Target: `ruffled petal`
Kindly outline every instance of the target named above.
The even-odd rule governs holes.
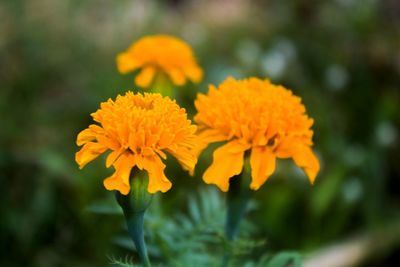
[[[96,140],[97,138],[97,142],[108,148],[108,149],[115,150],[119,149],[121,146],[118,141],[112,138],[110,138],[105,135],[97,135]]]
[[[202,151],[211,143],[223,141],[227,140],[227,137],[223,134],[222,134],[217,131],[211,129],[207,129],[198,133],[196,139],[195,146],[191,148],[191,152],[195,157],[197,159]],[[189,171],[190,175],[194,176],[194,167],[193,169]]]
[[[150,86],[153,79],[155,75],[156,70],[153,66],[149,66],[144,68],[143,68],[140,73],[136,76],[135,83],[139,86],[143,88],[146,88]]]
[[[273,153],[270,148],[266,147],[254,147],[252,150],[250,160],[252,179],[250,186],[250,188],[254,190],[258,190],[275,170],[276,164],[276,157]]]
[[[138,61],[134,59],[130,53],[120,53],[117,57],[117,67],[120,73],[124,74],[129,72],[133,71],[141,66],[141,65]]]
[[[165,165],[157,155],[152,156],[148,157],[143,157],[143,168],[147,171],[149,176],[148,191],[150,193],[155,193],[158,191],[165,192],[169,190],[171,188],[172,184],[167,178],[164,173]]]
[[[118,190],[122,194],[127,195],[130,190],[130,180],[129,182],[131,170],[135,165],[133,154],[125,153],[119,157],[115,162],[113,166],[115,167],[115,172],[110,177],[105,179],[103,183],[106,189],[111,191],[112,190]]]
[[[184,85],[186,81],[186,79],[184,75],[180,70],[176,69],[169,69],[171,70],[167,70],[167,74],[168,74],[172,81],[175,85],[180,86]]]
[[[98,157],[98,156],[103,153],[108,149],[102,145],[98,143],[92,142],[87,142],[81,149],[80,151],[75,154],[75,160],[78,164],[80,169],[81,169],[87,164],[91,161]]]
[[[191,152],[188,148],[182,147],[179,147],[175,148],[170,148],[166,150],[177,159],[184,169],[192,173],[197,162],[197,159],[193,152]]]
[[[79,133],[77,137],[76,144],[79,146],[81,146],[85,144],[86,143],[96,140],[96,136],[97,136],[96,132],[94,132],[91,128],[87,128]]]
[[[120,149],[112,151],[107,157],[106,160],[106,166],[108,169],[111,165],[115,164],[114,163],[118,158],[125,150],[122,146]]]
[[[195,66],[191,66],[193,67],[188,67],[183,69],[183,72],[184,70],[186,76],[193,82],[196,83],[200,82],[203,76],[203,72],[200,67]]]
[[[196,157],[211,143],[223,141],[227,140],[227,135],[223,134],[218,131],[211,129],[206,129],[197,133],[197,139],[196,146],[192,148],[192,151]]]
[[[294,151],[293,158],[293,159],[297,166],[298,166],[303,169],[306,174],[308,177],[311,184],[313,184],[318,173],[320,169],[320,164],[318,159],[313,152],[308,146],[300,146]]]
[[[298,140],[297,140],[293,137],[285,137],[281,140],[280,141],[275,150],[275,152],[278,158],[288,158],[293,157],[294,153],[298,146],[299,142]]]
[[[128,186],[122,182],[122,180],[118,178],[119,177],[113,175],[103,181],[103,184],[106,189],[110,191],[114,190],[118,190],[121,194],[125,195],[129,194],[130,190],[130,186]]]
[[[234,140],[220,147],[214,151],[213,156],[213,162],[210,166],[205,172],[203,176],[203,180],[208,184],[215,184],[224,192],[228,191],[230,178],[241,173],[243,167],[243,163],[244,151],[251,147],[247,144],[243,144],[236,140]]]

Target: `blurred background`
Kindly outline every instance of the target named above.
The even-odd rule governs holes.
[[[191,44],[199,62],[205,71],[205,80],[199,85],[189,84],[179,90],[178,102],[194,115],[193,101],[197,92],[206,92],[208,83],[218,84],[229,75],[239,78],[251,76],[266,77],[289,88],[302,97],[310,116],[315,119],[314,135],[315,150],[322,162],[322,169],[314,186],[309,185],[303,173],[289,161],[280,160],[277,173],[255,194],[256,204],[247,217],[253,226],[249,236],[263,242],[247,256],[257,259],[266,251],[294,250],[302,253],[305,266],[363,266],[399,266],[400,253],[400,2],[396,0],[346,0],[314,1],[178,0],[162,1],[134,0],[107,1],[79,0],[7,0],[0,3],[0,266],[19,266],[108,266],[110,254],[122,257],[133,253],[115,243],[115,236],[121,234],[122,216],[93,213],[93,204],[113,198],[113,194],[104,189],[101,180],[110,173],[100,158],[80,171],[74,160],[76,135],[91,122],[90,113],[95,111],[101,102],[133,88],[134,74],[120,76],[115,67],[115,56],[143,35],[161,33],[176,35]],[[175,184],[171,191],[159,197],[159,204],[167,219],[177,213],[188,214],[186,199],[207,187],[199,176],[210,162],[211,149],[202,154],[194,179],[187,176],[173,160],[166,171]],[[164,255],[159,253],[155,261],[163,262]]]

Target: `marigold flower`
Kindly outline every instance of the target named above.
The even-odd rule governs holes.
[[[175,85],[180,86],[185,84],[187,78],[193,82],[198,83],[202,79],[203,73],[201,68],[197,64],[191,48],[188,44],[177,38],[166,35],[155,35],[145,37],[132,44],[125,52],[121,53],[117,56],[117,65],[119,72],[124,74],[135,70],[141,68],[141,72],[137,75],[135,81],[138,86],[145,88],[149,87],[157,73],[163,73],[167,75]]]
[[[78,134],[77,139],[77,145],[82,147],[80,151],[76,153],[76,161],[81,168],[106,151],[111,151],[106,159],[106,167],[114,166],[115,171],[110,177],[104,180],[104,187],[109,190],[118,190],[126,196],[130,190],[130,173],[132,168],[136,166],[139,170],[146,170],[149,177],[148,192],[153,193],[158,191],[165,192],[171,188],[171,183],[164,174],[165,166],[161,159],[166,159],[165,151],[175,156],[185,170],[193,170],[197,160],[191,149],[195,146],[196,136],[195,137],[196,128],[187,117],[186,111],[178,106],[175,101],[157,94],[134,94],[128,91],[124,96],[118,95],[115,101],[110,99],[106,102],[101,103],[100,109],[90,115],[98,124],[93,124]]]
[[[319,162],[311,149],[313,132],[311,128],[313,120],[306,115],[305,107],[301,102],[301,98],[296,96],[290,91],[281,86],[272,84],[270,81],[253,78],[242,80],[237,80],[229,78],[217,87],[210,85],[208,95],[199,94],[195,103],[198,112],[194,119],[199,125],[199,137],[200,141],[194,150],[198,155],[210,142],[229,141],[215,150],[213,154],[213,163],[204,173],[203,178],[205,182],[215,184],[223,191],[227,191],[229,187],[229,179],[242,172],[245,151],[251,150],[250,160],[252,181],[250,185],[251,189],[257,190],[275,170],[276,158],[292,158],[296,164],[304,170],[312,184],[320,168]]]

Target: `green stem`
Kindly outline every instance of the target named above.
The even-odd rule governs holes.
[[[141,175],[143,173],[132,171],[131,180],[131,192],[127,195],[123,195],[119,192],[116,193],[116,198],[123,211],[128,229],[129,234],[132,239],[134,243],[141,262],[144,267],[151,267],[144,238],[144,216],[145,212],[151,201],[152,195],[147,192],[147,186],[148,180],[147,176]]]
[[[151,266],[147,251],[146,245],[144,239],[144,212],[137,212],[139,213],[134,213],[129,215],[125,213],[125,216],[128,228],[129,233],[134,243],[140,259],[144,267],[149,267]]]
[[[159,93],[164,96],[168,96],[174,99],[174,90],[172,82],[169,79],[164,73],[158,73],[155,78],[153,83],[151,87],[151,91],[154,93]]]
[[[248,205],[250,199],[252,195],[252,191],[251,191],[242,174],[232,177],[230,180],[230,185],[229,190],[227,194],[227,212],[225,228],[225,236],[229,243],[224,255],[222,262],[222,266],[228,266],[233,254],[232,247],[232,241],[234,241],[237,235],[240,224],[246,212]]]
[[[225,231],[226,238],[230,241],[233,241],[236,237],[240,224],[243,218],[246,211],[251,194],[250,189],[246,188],[243,184],[241,174],[232,178],[230,182],[230,188],[227,194],[227,208],[228,208],[226,220]]]

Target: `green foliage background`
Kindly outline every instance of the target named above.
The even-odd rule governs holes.
[[[200,64],[205,69],[205,80],[198,86],[189,84],[179,90],[178,102],[194,115],[193,101],[197,92],[206,92],[208,83],[217,84],[230,75],[238,78],[250,76],[266,77],[289,88],[302,97],[309,113],[315,120],[315,148],[321,160],[322,169],[314,186],[310,186],[302,173],[289,161],[280,161],[277,172],[255,195],[254,203],[243,226],[241,238],[236,245],[238,266],[262,266],[277,251],[297,251],[306,259],[321,248],[356,236],[378,233],[380,244],[379,253],[359,266],[392,266],[399,261],[400,241],[393,229],[397,229],[400,222],[400,151],[399,147],[400,95],[400,3],[390,0],[280,1],[210,0],[188,1],[115,1],[8,0],[0,2],[0,224],[0,266],[19,266],[106,266],[130,255],[127,261],[137,262],[123,229],[123,218],[116,213],[112,194],[103,189],[101,180],[110,173],[100,158],[80,172],[74,160],[76,134],[91,122],[90,113],[96,110],[102,101],[133,88],[133,74],[121,76],[115,68],[115,56],[133,41],[146,34],[167,33],[183,38],[192,45]],[[147,217],[149,251],[155,264],[168,263],[172,266],[215,266],[221,254],[223,213],[225,209],[222,193],[204,184],[199,176],[211,162],[212,147],[202,154],[194,178],[181,171],[176,161],[171,159],[166,172],[175,185],[168,193],[157,196]]]

